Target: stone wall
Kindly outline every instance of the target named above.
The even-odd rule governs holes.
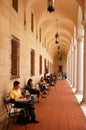
[[[31,32],[30,27],[31,24],[30,21],[31,20],[30,17],[31,10],[29,8],[28,13],[26,26],[24,26],[24,2],[23,0],[19,0],[19,4],[18,13],[13,9],[12,5],[11,0],[0,0],[0,121],[4,113],[4,108],[2,100],[3,93],[8,92],[12,87],[12,83],[13,85],[14,80],[19,80],[21,83],[21,87],[23,87],[26,83],[29,78],[32,78],[34,81],[34,83],[38,81],[41,75],[39,73],[39,56],[42,55],[43,64],[42,73],[43,76],[44,72],[44,57],[52,63],[52,59],[47,51],[42,47],[41,43],[36,40],[36,27],[34,33]],[[20,78],[12,80],[11,78],[10,80],[11,72],[11,40],[12,36],[13,36],[17,37],[20,41]],[[31,48],[35,50],[35,76],[31,77],[30,72],[30,52]],[[34,24],[36,25],[36,23]]]

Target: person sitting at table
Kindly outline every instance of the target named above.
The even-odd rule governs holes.
[[[30,102],[32,101],[24,102],[16,100],[18,99],[23,99],[24,97],[21,93],[20,86],[20,82],[18,81],[14,81],[12,90],[10,92],[10,97],[13,101],[13,102],[17,108],[25,108],[23,107],[27,108],[29,114],[31,118],[31,121],[30,122],[34,123],[38,123],[40,122],[36,120],[36,115],[34,110],[33,103],[31,104]]]
[[[49,77],[50,79],[50,84],[51,86],[55,86],[55,84],[54,77],[52,73],[51,72]]]
[[[42,98],[46,97],[40,92],[41,91],[37,89],[33,83],[33,80],[31,79],[29,79],[27,83],[26,90],[28,90],[30,94],[33,94],[37,95],[38,101],[39,104],[39,98],[41,94]]]
[[[46,74],[45,72],[44,74],[44,79],[47,84],[50,85],[50,83],[49,79]]]
[[[41,77],[40,81],[39,82],[39,86],[41,90],[41,91],[43,94],[47,94],[47,91],[45,90],[48,90],[47,84],[45,80],[44,81],[44,77]]]

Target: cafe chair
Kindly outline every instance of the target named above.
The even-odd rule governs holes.
[[[7,94],[4,94],[3,98],[2,96],[4,104],[6,110],[6,114],[3,124],[2,128],[3,130],[5,126],[7,126],[7,130],[9,130],[9,126],[11,122],[11,121],[15,121],[16,122],[21,112],[21,109],[23,110],[26,108],[21,108],[20,110],[20,108],[16,108],[13,102],[11,102],[10,98],[9,93],[5,93]],[[26,123],[24,123],[25,129],[26,130],[27,130]]]

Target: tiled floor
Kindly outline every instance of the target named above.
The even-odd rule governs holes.
[[[47,94],[47,98],[42,98],[40,99],[40,103],[36,103],[35,106],[36,109],[35,109],[37,117],[37,121],[38,120],[41,122],[38,124],[27,124],[27,130],[86,130],[86,118],[74,94],[72,90],[69,86],[66,80],[58,80],[56,85],[56,89],[53,87],[51,87],[51,91],[50,89],[48,96]],[[9,130],[25,130],[24,126],[19,125],[17,124],[13,124],[12,126],[11,124]]]

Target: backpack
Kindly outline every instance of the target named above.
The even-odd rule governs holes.
[[[17,118],[17,123],[20,124],[24,125],[28,123],[29,123],[29,117],[27,117],[24,111],[25,110],[21,110]]]

